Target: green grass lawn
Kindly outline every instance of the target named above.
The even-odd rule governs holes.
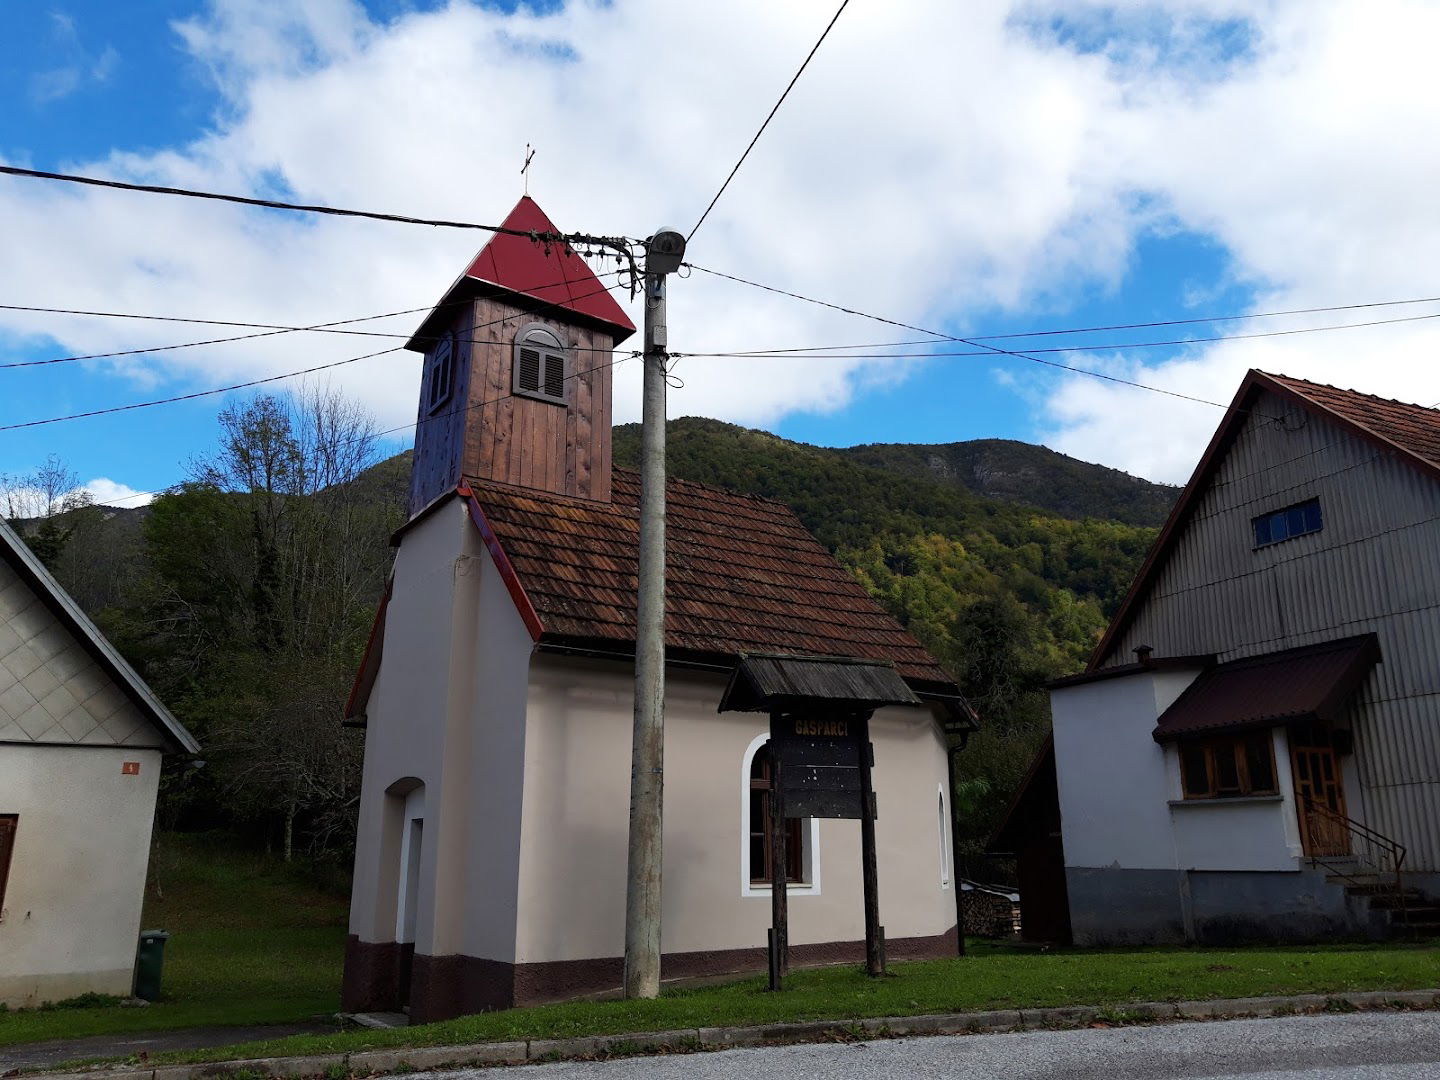
[[[432,1045],[776,1022],[1078,1004],[1115,1005],[1132,1002],[1357,990],[1412,989],[1440,986],[1440,949],[1422,945],[1344,945],[1305,948],[1077,950],[1042,951],[977,944],[968,958],[897,964],[891,977],[872,981],[855,968],[796,971],[782,994],[768,994],[760,977],[717,987],[669,991],[653,1002],[581,1002],[498,1012],[406,1029],[354,1030],[158,1056],[162,1060],[204,1060],[338,1051],[401,1045]],[[346,902],[342,883],[319,884],[311,872],[266,856],[235,851],[220,839],[161,835],[147,888],[145,924],[172,931],[165,963],[164,1000],[145,1008],[109,1006],[0,1013],[0,1046],[56,1038],[150,1031],[196,1026],[278,1023],[330,1014],[338,1010]]]
[[[336,883],[318,884],[309,873],[262,854],[235,851],[221,838],[160,835],[146,892],[144,927],[170,930],[163,975],[163,1000],[143,1008],[112,1006],[0,1012],[0,1046],[58,1038],[194,1027],[294,1021],[337,1011],[348,899]]]
[[[1419,989],[1440,985],[1440,950],[1420,945],[1346,946],[1228,950],[1164,949],[1035,952],[976,946],[969,957],[897,964],[892,977],[873,981],[853,967],[793,972],[781,994],[768,993],[759,977],[719,987],[666,992],[659,1000],[569,1003],[483,1014],[420,1027],[385,1030],[357,1030],[322,1036],[300,1036],[220,1049],[163,1055],[163,1059],[194,1061],[345,1051],[400,1045],[440,1045],[541,1037],[561,1037],[777,1022],[1080,1004],[1105,1004],[1371,989]]]

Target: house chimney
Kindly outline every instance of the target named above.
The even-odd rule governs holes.
[[[1153,648],[1145,643],[1134,648],[1134,652],[1137,662],[1141,665],[1147,667],[1151,666],[1152,660]]]

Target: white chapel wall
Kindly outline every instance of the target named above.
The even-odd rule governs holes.
[[[524,815],[516,960],[522,963],[619,956],[623,943],[633,685],[628,666],[540,654],[533,660],[525,756]],[[677,953],[763,947],[770,922],[769,893],[741,887],[742,771],[747,746],[768,728],[767,716],[716,712],[725,676],[672,670],[667,679],[665,768],[663,951]],[[936,830],[936,792],[946,781],[945,747],[928,710],[889,708],[872,719],[878,804],[877,836],[882,921],[890,938],[942,935],[955,924],[953,892],[942,886]],[[863,939],[859,825],[854,821],[820,821],[820,888],[791,891],[789,940],[796,945]]]
[[[127,996],[131,989],[162,753],[157,750],[116,747],[0,744],[0,813],[19,814],[8,884],[0,914],[0,1002],[16,1007],[64,999],[88,992]],[[125,763],[138,763],[138,773],[126,770]]]
[[[363,942],[394,941],[403,877],[405,805],[417,806],[413,781],[423,784],[424,816],[414,926],[416,952],[440,956],[463,951],[475,925],[494,923],[483,910],[496,891],[467,879],[474,859],[499,881],[506,875],[489,848],[503,824],[504,807],[518,803],[520,760],[506,765],[496,743],[479,761],[475,727],[483,724],[487,733],[523,730],[521,717],[496,718],[485,700],[501,701],[506,680],[523,688],[529,643],[512,605],[461,501],[457,498],[408,530],[397,555],[393,589],[386,616],[383,659],[368,705],[365,758],[350,929]],[[508,952],[508,946],[486,939],[481,956]]]
[[[471,572],[465,583],[469,610],[457,612],[457,623],[468,620],[472,631],[464,648],[457,648],[453,662],[455,683],[465,691],[458,703],[445,761],[447,801],[441,826],[455,842],[455,848],[437,849],[437,857],[450,859],[451,880],[440,882],[441,895],[450,901],[457,937],[437,942],[435,954],[455,953],[505,962],[514,961],[525,749],[527,740],[526,699],[533,642],[501,575],[473,526],[467,534],[466,546]]]

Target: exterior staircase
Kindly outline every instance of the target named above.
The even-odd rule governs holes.
[[[1307,797],[1304,802],[1307,833],[1320,850],[1308,859],[1312,867],[1325,870],[1327,882],[1344,888],[1348,898],[1366,905],[1372,917],[1370,924],[1386,936],[1415,938],[1440,936],[1440,904],[1414,887],[1406,885],[1403,872],[1406,846],[1366,825],[1339,814]]]
[[[1311,859],[1311,865],[1326,871],[1326,882],[1344,888],[1346,895],[1367,905],[1378,928],[1383,928],[1386,936],[1401,938],[1421,938],[1440,937],[1440,905],[1417,888],[1406,886],[1398,874],[1375,869],[1355,856]]]

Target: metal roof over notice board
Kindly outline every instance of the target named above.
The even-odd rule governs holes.
[[[920,705],[920,700],[890,664],[872,660],[775,654],[741,654],[726,688],[717,711],[768,711],[807,707],[823,704],[862,709],[872,709],[890,705]]]

